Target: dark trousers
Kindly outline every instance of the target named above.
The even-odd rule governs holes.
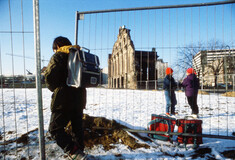
[[[52,137],[62,149],[66,152],[71,151],[69,150],[73,149],[74,145],[76,145],[80,148],[79,149],[83,151],[84,149],[84,142],[83,144],[84,134],[82,124],[83,110],[81,109],[82,110],[77,109],[69,112],[63,111],[58,111],[52,112],[50,121],[49,130],[50,134],[51,132]],[[69,121],[71,121],[72,129],[72,135],[70,135],[65,132],[65,128],[67,125]]]
[[[193,96],[191,97],[187,97],[188,102],[192,110],[192,114],[198,114],[199,112],[197,102],[197,96]]]

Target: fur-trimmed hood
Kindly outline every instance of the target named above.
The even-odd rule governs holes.
[[[61,52],[69,54],[69,50],[71,47],[76,48],[79,50],[80,50],[80,46],[78,45],[67,45],[69,46],[65,46],[58,48],[60,49],[57,49],[56,53]]]

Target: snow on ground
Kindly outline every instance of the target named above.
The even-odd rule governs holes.
[[[161,114],[165,113],[165,99],[163,91],[130,90],[94,88],[89,88],[87,91],[87,104],[85,113],[91,116],[98,116],[105,117],[109,119],[114,119],[118,122],[132,129],[147,129],[147,124],[151,118],[151,114]],[[30,157],[30,159],[39,159],[37,131],[31,132],[29,145],[24,145],[21,143],[10,143],[7,145],[2,145],[4,141],[13,140],[21,135],[38,128],[38,114],[36,104],[37,95],[36,89],[2,89],[0,93],[1,104],[0,111],[0,159],[3,158],[3,150],[9,150],[8,154],[4,157],[7,159],[20,159]],[[212,158],[219,159],[224,159],[222,152],[228,150],[235,150],[235,140],[230,140],[207,138],[203,138],[203,143],[198,150],[194,150],[191,145],[187,145],[187,149],[182,146],[178,146],[170,143],[157,140],[153,142],[145,142],[138,140],[142,143],[147,143],[151,146],[150,149],[141,148],[134,150],[129,149],[128,147],[121,144],[113,144],[117,147],[106,152],[101,146],[96,146],[92,149],[86,149],[86,153],[93,155],[98,159],[174,159],[192,159],[196,154],[205,153],[201,157],[197,155],[197,159],[208,159]],[[235,97],[224,97],[219,94],[212,93],[208,95],[198,95],[198,104],[200,113],[200,117],[203,121],[202,127],[205,134],[232,136],[232,133],[235,132]],[[46,153],[47,159],[66,159],[66,157],[61,149],[53,141],[46,138]],[[46,135],[48,128],[50,117],[50,103],[52,93],[47,89],[42,89],[43,101],[44,126]],[[192,112],[188,105],[184,92],[176,92],[177,100],[176,110],[179,112],[178,119]],[[16,145],[18,148],[16,153]]]

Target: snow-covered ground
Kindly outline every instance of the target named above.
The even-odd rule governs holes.
[[[118,122],[132,129],[147,129],[147,124],[151,118],[151,114],[165,114],[165,99],[163,91],[129,90],[125,90],[97,88],[89,88],[87,91],[87,104],[85,113],[91,116],[101,116],[110,119],[114,119]],[[37,131],[29,134],[30,138],[30,143],[25,146],[21,143],[10,143],[4,147],[3,142],[13,139],[37,128],[38,126],[38,114],[36,104],[37,95],[36,94],[36,89],[2,89],[0,93],[1,104],[0,111],[0,159],[3,158],[2,150],[10,150],[5,157],[7,159],[20,159],[24,157],[32,159],[39,159]],[[224,159],[222,152],[228,150],[235,150],[235,140],[229,140],[209,138],[203,138],[203,143],[196,152],[189,144],[187,149],[181,146],[157,140],[153,142],[144,142],[139,139],[140,143],[147,143],[151,146],[150,149],[141,148],[134,150],[129,149],[128,147],[121,144],[115,144],[116,148],[106,151],[101,146],[97,146],[92,149],[86,149],[86,153],[93,155],[100,159],[191,159],[201,149],[206,153],[201,157],[197,155],[197,159],[208,159],[212,158],[219,159]],[[205,134],[232,136],[232,133],[235,132],[235,97],[225,97],[218,94],[212,93],[208,95],[198,95],[198,104],[200,113],[200,117],[203,121],[202,127]],[[45,134],[47,133],[50,117],[50,103],[52,93],[47,89],[42,89],[43,101],[43,109]],[[47,159],[65,159],[63,152],[53,141],[46,140],[46,153]],[[188,105],[184,92],[176,92],[177,100],[176,110],[179,112],[179,118],[191,113],[191,110]],[[18,148],[16,153],[16,145]]]

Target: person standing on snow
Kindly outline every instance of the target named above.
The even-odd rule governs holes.
[[[76,157],[81,159],[87,156],[83,153],[84,149],[84,144],[83,140],[84,138],[84,134],[82,124],[83,110],[86,104],[86,88],[76,88],[67,86],[66,82],[68,74],[68,70],[67,65],[68,61],[69,49],[70,47],[74,47],[80,50],[80,47],[76,45],[72,46],[70,41],[65,37],[60,36],[56,38],[55,37],[52,48],[55,54],[52,56],[45,72],[45,79],[48,89],[53,92],[52,96],[51,105],[51,117],[49,127],[49,131],[52,137],[56,142],[70,157],[74,158]],[[69,121],[71,121],[72,129],[73,136],[69,135],[65,132],[65,128]]]
[[[166,107],[166,115],[170,116],[168,115],[172,114],[170,115],[175,115],[175,106],[177,103],[175,92],[175,90],[177,87],[177,85],[173,77],[172,78],[173,72],[172,68],[169,68],[169,66],[166,70],[166,78],[165,76],[163,84],[163,88],[165,91]]]
[[[192,110],[192,116],[196,118],[198,117],[199,109],[198,111],[197,98],[199,86],[199,80],[196,76],[196,74],[193,68],[188,68],[186,72],[187,77],[184,79],[182,85],[185,89],[185,93],[189,104]]]

